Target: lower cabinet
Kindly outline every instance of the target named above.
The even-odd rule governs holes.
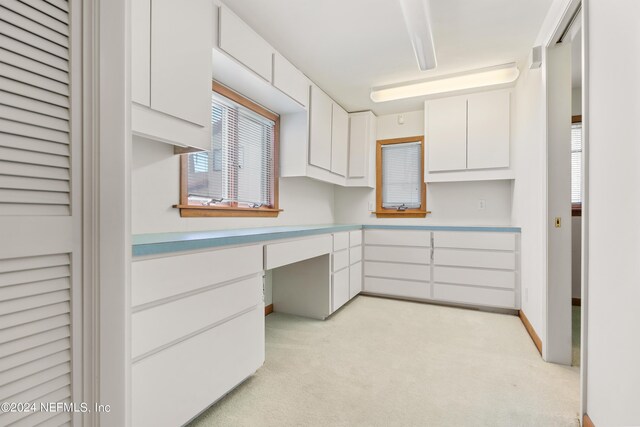
[[[263,281],[263,256],[262,245],[245,246],[157,258],[136,260],[132,264],[132,425],[143,427],[179,426],[186,423],[251,375],[265,362]]]
[[[349,281],[350,277],[349,272],[349,268],[344,268],[337,272],[333,273],[332,278],[332,311],[336,311],[350,299],[350,294]]]
[[[518,234],[509,232],[429,231],[419,230],[384,230],[372,229],[365,231],[364,266],[364,292],[374,294],[430,301],[436,301],[490,308],[520,309]]]
[[[362,230],[338,233],[333,235],[332,272],[332,280],[331,284],[332,292],[332,311],[333,313],[362,291]]]

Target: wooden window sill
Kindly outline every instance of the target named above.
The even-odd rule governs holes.
[[[220,206],[216,207],[191,205],[175,205],[172,207],[180,209],[180,216],[183,217],[277,217],[282,210],[283,209],[265,208],[249,208],[227,207]]]
[[[404,211],[387,210],[383,211],[377,211],[371,212],[375,214],[377,218],[424,218],[431,212],[429,211],[410,210]]]

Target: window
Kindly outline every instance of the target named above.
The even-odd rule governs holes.
[[[211,147],[210,151],[184,154],[182,159],[180,216],[278,216],[278,204],[277,154],[278,146],[279,117],[269,111],[221,85],[214,83],[212,94],[212,132]]]
[[[377,141],[377,155],[376,216],[380,218],[404,217],[421,218],[426,217],[426,187],[424,183],[424,171],[423,167],[424,151],[423,136]]]
[[[582,194],[582,120],[581,116],[572,116],[571,137],[571,199],[573,216],[581,216]]]

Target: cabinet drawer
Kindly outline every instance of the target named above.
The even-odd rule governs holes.
[[[349,301],[350,297],[349,281],[350,275],[349,269],[344,269],[332,275],[332,312],[334,312],[347,302]]]
[[[240,62],[269,82],[272,80],[272,56],[274,52],[273,48],[252,29],[230,10],[225,6],[220,7],[219,47]]]
[[[425,281],[425,282],[430,280],[430,265],[400,264],[367,261],[365,264],[365,275],[385,278],[415,280]]]
[[[336,252],[333,253],[333,264],[332,271],[338,271],[343,269],[349,266],[349,252],[347,249]]]
[[[219,283],[236,279],[260,272],[263,268],[262,245],[253,245],[168,257],[136,261],[132,263],[132,303],[134,307],[142,304],[192,291]]]
[[[503,269],[515,270],[515,253],[511,252],[495,252],[470,250],[444,249],[436,248],[434,254],[434,264],[439,265],[460,266],[473,267]]]
[[[357,246],[359,247],[352,247],[350,250],[350,264],[353,264],[362,260],[362,246]]]
[[[337,233],[333,234],[333,250],[336,251],[344,249],[347,249],[349,246],[349,232],[343,232],[341,233]]]
[[[511,251],[515,250],[515,234],[511,233],[471,232],[434,232],[434,247],[439,248],[482,249],[495,250],[504,250]]]
[[[403,230],[365,230],[365,244],[370,245],[382,245],[405,246],[415,246],[430,247],[431,232],[429,231]]]
[[[275,51],[273,66],[273,82],[274,86],[305,107],[308,105],[309,89],[309,81],[301,72],[279,53]]]
[[[365,246],[365,260],[376,261],[401,262],[410,263],[430,264],[430,248],[402,247],[374,246]]]
[[[132,314],[132,357],[134,358],[206,327],[214,324],[257,305],[262,305],[262,279],[260,275],[254,277],[219,287],[211,290],[137,312]]]
[[[330,235],[324,235],[322,236],[309,238],[267,245],[265,245],[265,269],[271,269],[327,254],[331,253],[332,243],[332,239]]]
[[[354,297],[361,292],[362,288],[362,263],[360,262],[350,266],[349,270],[350,276],[349,280],[350,298]]]
[[[405,281],[380,278],[365,277],[364,282],[364,291],[379,294],[393,296],[426,299],[430,298],[430,284],[426,282]]]
[[[352,231],[349,233],[350,239],[350,245],[351,247],[358,246],[362,245],[362,233],[361,229],[356,231]]]
[[[441,301],[445,301],[468,304],[486,306],[515,309],[517,308],[515,296],[515,292],[510,290],[492,289],[442,284],[436,283],[434,286],[434,299]]]
[[[468,268],[463,268],[436,266],[434,269],[434,281],[447,283],[473,285],[480,286],[505,288],[506,289],[515,289],[516,285],[516,276],[514,271],[492,270],[484,270]]]
[[[183,425],[228,392],[247,377],[255,372],[264,363],[264,309],[260,306],[254,310],[143,359],[132,366],[132,425],[140,427],[165,427]]]

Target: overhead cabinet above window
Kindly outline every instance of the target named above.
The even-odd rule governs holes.
[[[135,134],[148,138],[176,145],[208,149],[210,136],[210,99],[212,64],[211,41],[213,37],[213,3],[209,0],[191,0],[187,2],[176,2],[172,0],[132,0],[132,127]]]
[[[425,105],[426,165],[425,182],[441,181],[454,181],[496,179],[513,179],[513,172],[510,168],[510,91],[502,90],[427,101]]]

